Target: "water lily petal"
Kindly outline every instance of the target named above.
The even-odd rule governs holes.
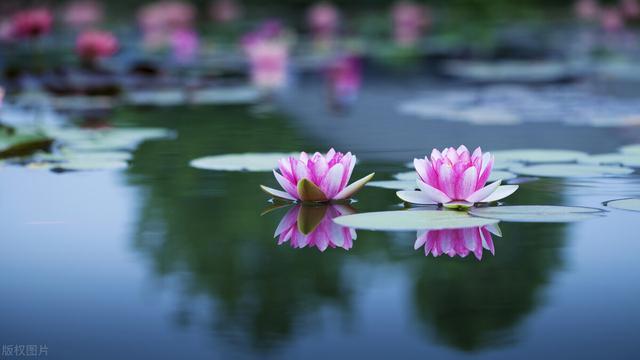
[[[415,168],[418,175],[424,182],[428,182],[427,165],[428,167],[427,160],[425,159],[419,159],[415,158],[413,163]]]
[[[368,182],[372,179],[375,174],[376,173],[372,173],[354,182],[345,188],[333,197],[337,200],[346,199],[350,197],[361,189]]]
[[[274,234],[274,238],[286,231],[290,230],[292,226],[296,224],[299,211],[300,208],[297,206],[293,206],[286,214],[279,223]],[[286,241],[286,239],[282,239],[282,242]]]
[[[501,181],[499,180],[495,182],[480,189],[476,191],[465,199],[467,201],[475,203],[477,202],[481,202],[486,198],[490,196],[500,185]]]
[[[268,194],[278,198],[294,201],[297,199],[285,192],[271,188],[261,185],[260,184],[261,189]]]
[[[446,203],[451,201],[451,198],[441,191],[417,179],[417,184],[420,190],[424,192],[426,196],[436,203]]]
[[[414,244],[414,250],[416,250],[426,244],[428,238],[429,230],[419,230],[417,233],[417,238]]]
[[[280,174],[277,171],[273,170],[274,175],[277,181],[280,185],[291,197],[296,198],[298,195],[296,187],[297,186],[293,183],[292,183],[285,178]]]
[[[342,164],[338,163],[329,170],[326,175],[322,180],[319,187],[324,193],[328,199],[330,199],[341,190],[340,188],[342,181],[343,176],[345,169]]]
[[[512,194],[517,190],[519,186],[517,185],[502,185],[504,186],[499,186],[491,195],[484,199],[479,202],[492,202],[500,200],[507,197]]]
[[[474,166],[467,168],[457,182],[455,192],[456,198],[460,199],[464,199],[470,195],[476,190],[477,176],[477,171]]]
[[[402,200],[409,203],[423,205],[434,205],[438,203],[431,198],[422,191],[399,191],[395,194]]]

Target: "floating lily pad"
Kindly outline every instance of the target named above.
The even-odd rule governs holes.
[[[96,160],[92,161],[88,160],[71,160],[66,162],[58,163],[52,163],[50,166],[51,170],[58,171],[83,171],[106,170],[118,170],[123,169],[128,167],[128,163],[124,161],[114,160]]]
[[[510,170],[516,174],[539,177],[596,177],[614,175],[627,175],[633,173],[633,169],[619,166],[605,166],[593,165],[571,164],[543,164],[541,165],[534,165],[528,166],[522,165],[511,167]]]
[[[157,139],[170,138],[174,136],[174,132],[161,128],[119,128],[121,129],[98,130],[56,129],[48,131],[51,135],[62,142],[65,147],[77,151],[101,151],[124,150],[133,150],[141,143],[148,140]]]
[[[640,199],[636,198],[631,198],[627,199],[614,200],[603,203],[607,206],[618,209],[640,212]]]
[[[493,170],[490,174],[487,181],[489,182],[493,182],[498,180],[502,180],[504,181],[513,179],[517,177],[515,174],[505,171]]]
[[[99,152],[66,152],[51,154],[42,154],[36,155],[36,160],[38,161],[61,162],[74,160],[75,161],[103,161],[107,160],[114,161],[127,161],[131,160],[133,156],[130,152],[122,151],[103,151]]]
[[[616,164],[631,167],[640,167],[640,152],[636,154],[628,153],[614,153],[594,155],[589,156],[580,160],[581,163],[589,164],[604,165]]]
[[[28,156],[38,151],[44,150],[45,151],[49,150],[53,142],[51,138],[38,134],[9,134],[4,132],[0,132],[0,158],[7,158],[24,156]]]
[[[414,171],[410,171],[408,172],[403,172],[392,175],[395,179],[405,181],[413,181],[415,185],[415,181],[417,178],[417,173]],[[410,166],[413,167],[413,164]]]
[[[490,152],[495,156],[495,161],[500,163],[507,162],[515,162],[548,163],[569,162],[573,162],[588,156],[587,154],[582,152],[569,150],[532,149],[520,149],[516,150],[494,151]]]
[[[620,148],[620,150],[622,153],[629,154],[635,154],[640,155],[640,144],[633,144],[631,145],[627,145]]]
[[[501,161],[497,159],[496,159],[492,167],[492,171],[502,170],[503,171],[507,170],[511,167],[515,165],[519,165],[521,163],[514,161]]]
[[[334,219],[337,224],[348,227],[359,229],[386,231],[398,231],[452,229],[481,226],[498,223],[498,220],[489,219],[477,217],[473,217],[464,212],[443,210],[418,210],[412,211],[403,210],[397,211],[371,212],[338,217]]]
[[[503,206],[476,208],[471,209],[469,213],[474,216],[495,219],[508,222],[547,222],[551,223],[560,222],[568,222],[579,221],[594,218],[604,213],[602,210],[594,208],[563,206],[543,206],[535,205],[533,206]]]
[[[368,186],[383,188],[387,189],[404,190],[413,190],[417,187],[415,180],[391,180],[389,181],[374,181],[367,183],[367,187]]]
[[[190,162],[191,167],[208,170],[227,171],[242,171],[265,172],[269,172],[278,167],[278,160],[285,157],[292,156],[297,156],[297,154],[287,153],[246,153],[242,154],[229,154],[203,157],[195,159]]]

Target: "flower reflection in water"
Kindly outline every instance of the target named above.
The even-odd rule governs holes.
[[[329,205],[296,205],[291,208],[281,220],[275,232],[274,237],[278,237],[278,246],[288,242],[294,248],[315,247],[321,251],[325,251],[329,247],[334,248],[338,247],[348,250],[353,246],[353,242],[357,236],[355,230],[350,228],[341,226],[333,222],[334,218],[342,215],[346,215],[354,213],[354,209],[347,205],[343,204],[333,204]]]
[[[417,239],[414,245],[414,250],[424,246],[425,256],[431,254],[435,257],[445,254],[451,257],[459,256],[464,258],[472,252],[478,260],[481,260],[484,249],[489,250],[493,256],[495,252],[492,235],[501,236],[500,228],[496,225],[488,225],[481,227],[475,227],[455,229],[433,230],[423,230],[418,232]]]

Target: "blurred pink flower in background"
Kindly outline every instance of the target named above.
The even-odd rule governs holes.
[[[408,47],[413,46],[419,41],[424,29],[430,24],[430,18],[428,10],[425,6],[406,1],[400,1],[393,6],[392,15],[394,34],[394,39],[397,45]]]
[[[598,20],[600,13],[600,6],[596,0],[577,0],[574,4],[574,12],[577,17],[582,20],[589,21],[593,21]]]
[[[198,53],[199,49],[199,38],[197,32],[193,29],[176,29],[171,35],[171,45],[174,58],[178,63],[189,63],[193,61]]]
[[[269,20],[264,22],[255,30],[245,34],[241,40],[241,46],[244,51],[248,53],[252,46],[268,41],[275,41],[279,40],[283,41],[282,39],[284,36],[284,30],[282,25],[279,21],[275,20]]]
[[[325,47],[331,45],[337,33],[339,25],[339,13],[335,6],[326,2],[320,2],[311,7],[307,15],[307,21],[312,33],[313,39],[317,46]]]
[[[287,71],[289,59],[289,54],[288,45],[282,41],[262,41],[252,45],[248,50],[248,55],[250,64],[251,80],[254,86],[264,90],[274,90],[282,88],[287,84]]]
[[[269,91],[283,88],[287,82],[287,74],[289,59],[289,46],[284,35],[283,27],[279,21],[271,20],[264,23],[255,30],[244,35],[241,40],[241,46],[248,58],[252,84],[260,89]]]
[[[102,21],[104,13],[102,4],[96,1],[89,0],[72,1],[64,7],[62,17],[65,24],[73,28],[82,29],[92,27],[98,24]]]
[[[492,238],[492,234],[500,236],[500,232],[496,225],[489,225],[489,226],[465,228],[459,229],[429,230],[418,231],[417,239],[414,245],[414,249],[424,248],[425,256],[430,254],[435,257],[445,254],[451,257],[459,256],[464,258],[471,253],[479,260],[481,260],[484,249],[489,250],[492,255],[496,255]]]
[[[38,8],[34,8],[22,10],[14,14],[12,18],[11,32],[11,36],[18,39],[29,38],[36,38],[50,32],[53,24],[53,14],[49,9],[42,7]]]
[[[483,153],[479,147],[471,154],[465,146],[461,145],[458,149],[452,148],[446,148],[441,152],[434,148],[431,155],[422,159],[413,159],[417,174],[417,184],[420,191],[400,191],[396,194],[404,201],[416,204],[441,204],[448,208],[469,207],[477,203],[498,201],[510,195],[518,189],[518,185],[508,185],[500,186],[501,181],[497,181],[489,185],[485,186],[493,167],[494,159],[490,153]]]
[[[173,32],[179,29],[191,29],[195,20],[195,9],[191,4],[179,1],[160,1],[146,5],[139,9],[138,14],[138,22],[143,35],[143,42],[145,47],[152,50],[165,47],[171,45],[171,39]]]
[[[276,197],[291,200],[322,202],[347,199],[358,191],[375,175],[373,173],[347,186],[356,163],[356,156],[349,153],[344,154],[331,149],[325,155],[317,152],[312,155],[302,152],[298,158],[292,156],[279,160],[279,167],[280,173],[274,170],[276,179],[285,192],[261,186],[264,191]]]
[[[81,59],[92,60],[109,57],[115,54],[119,48],[118,39],[109,31],[89,30],[82,33],[77,37],[76,44],[76,52]]]
[[[295,205],[285,215],[280,222],[275,232],[274,237],[278,237],[278,246],[288,242],[294,248],[315,247],[321,251],[325,251],[328,248],[334,248],[338,247],[347,250],[353,247],[353,242],[357,237],[356,231],[350,228],[341,226],[333,222],[333,219],[339,216],[348,215],[354,213],[353,209],[345,205],[334,205],[316,206],[310,207],[302,205]]]
[[[240,17],[241,13],[240,7],[236,1],[232,0],[217,0],[212,2],[209,8],[209,14],[211,18],[215,21],[219,23],[227,23],[232,22],[236,20]]]
[[[332,100],[337,102],[341,105],[352,102],[356,99],[361,86],[361,66],[359,58],[353,55],[347,55],[345,56],[340,56],[331,63],[327,71],[327,76],[329,84],[329,90],[331,94]]]
[[[607,32],[616,32],[622,30],[624,27],[624,20],[620,10],[615,7],[609,7],[601,9],[600,18],[600,24],[603,29]]]
[[[635,19],[639,17],[640,17],[640,3],[636,0],[621,0],[620,4],[620,8],[624,17],[630,19]]]

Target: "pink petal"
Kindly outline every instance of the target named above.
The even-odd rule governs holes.
[[[465,199],[470,195],[476,190],[477,176],[477,172],[475,167],[469,167],[458,180],[456,185],[455,194],[457,199]]]
[[[342,164],[336,164],[330,169],[320,184],[320,188],[324,193],[328,199],[332,199],[341,189],[340,187],[345,169]]]
[[[275,231],[274,237],[278,236],[296,224],[299,211],[301,206],[293,206],[280,221]],[[285,241],[287,240],[283,240],[283,242]]]
[[[502,185],[504,186],[499,186],[494,192],[484,199],[483,199],[479,202],[492,202],[500,200],[507,197],[512,194],[518,189],[518,185]]]
[[[476,191],[465,199],[467,201],[474,203],[478,202],[482,202],[485,198],[489,197],[500,185],[501,181],[499,180],[495,182],[480,189]]]
[[[399,191],[395,194],[402,200],[409,203],[423,205],[434,205],[438,203],[431,198],[422,191]]]
[[[290,195],[295,198],[298,198],[298,195],[296,185],[292,183],[277,172],[274,170],[273,172],[275,177],[277,181],[284,190]]]
[[[445,163],[440,166],[439,171],[439,176],[438,181],[439,185],[439,189],[447,195],[450,199],[455,197],[455,175],[453,169],[449,165]]]
[[[417,179],[417,185],[421,191],[425,193],[428,198],[437,203],[446,203],[451,201],[451,198],[441,191]]]
[[[469,153],[469,151],[466,147],[465,145],[460,145],[456,151],[458,155],[460,155],[464,153]]]
[[[362,188],[368,182],[372,179],[375,174],[376,173],[372,173],[354,182],[346,187],[333,197],[333,198],[337,200],[346,199],[350,197]]]
[[[414,244],[414,250],[416,250],[425,245],[427,241],[429,232],[428,230],[421,230],[417,232],[417,238]]]
[[[284,199],[289,200],[295,201],[297,199],[285,192],[271,188],[261,185],[260,184],[261,189],[267,193],[275,197]]]
[[[428,183],[427,166],[427,160],[425,159],[419,159],[415,158],[413,163],[417,173],[421,180],[427,183]]]

